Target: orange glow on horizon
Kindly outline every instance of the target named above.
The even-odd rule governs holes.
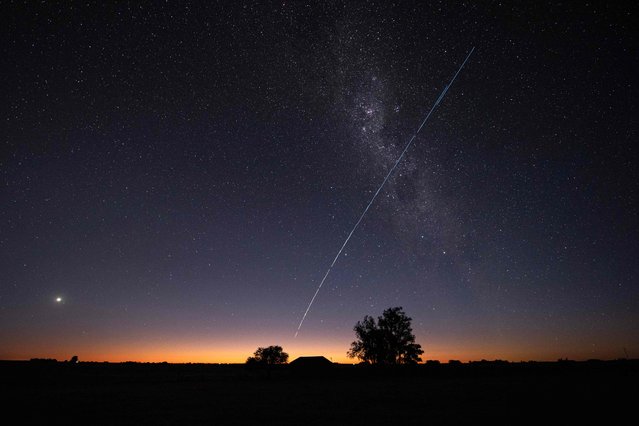
[[[110,362],[124,362],[128,361],[141,362],[198,363],[244,363],[247,357],[251,356],[258,346],[268,346],[263,343],[253,344],[233,342],[217,342],[217,344],[205,344],[189,342],[149,342],[85,345],[68,345],[68,348],[53,344],[46,344],[41,341],[12,347],[5,347],[0,354],[0,359],[27,360],[33,358],[54,358],[60,361],[69,359],[76,354],[81,361]],[[567,358],[577,360],[584,360],[592,358],[613,359],[620,357],[610,351],[601,351],[595,354],[575,348],[559,351],[539,352],[535,346],[519,347],[504,345],[468,345],[460,346],[431,344],[422,356],[423,361],[437,360],[443,363],[453,360],[465,362],[484,359],[491,360],[499,359],[516,362],[533,360],[540,361],[555,361],[560,358]],[[318,342],[312,344],[292,342],[279,343],[289,355],[289,362],[300,356],[324,356],[334,362],[348,364],[358,363],[357,359],[350,359],[346,355],[349,345],[340,343],[322,344]]]
[[[350,359],[346,355],[354,336],[350,332],[321,334],[317,332],[309,332],[294,338],[292,333],[277,331],[260,333],[241,331],[213,337],[203,332],[179,333],[170,331],[128,330],[126,335],[111,332],[93,333],[83,333],[81,328],[65,332],[43,331],[37,334],[23,335],[18,331],[0,331],[0,359],[27,360],[33,358],[54,358],[62,361],[77,355],[80,361],[137,362],[204,363],[243,363],[257,348],[276,344],[282,346],[291,361],[300,356],[323,356],[335,362],[347,364],[357,363],[357,359]],[[561,358],[579,360],[596,359],[616,359],[624,356],[618,345],[619,337],[612,333],[598,336],[594,335],[587,340],[565,336],[558,340],[541,335],[493,335],[487,334],[459,337],[453,333],[424,335],[418,332],[415,336],[425,352],[422,356],[422,361],[437,360],[444,363],[454,359],[464,362],[484,359],[489,360],[500,359],[513,362],[534,360],[539,361],[555,361]],[[639,348],[631,342],[626,346],[629,353],[639,353]]]

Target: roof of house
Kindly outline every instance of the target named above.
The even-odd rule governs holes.
[[[295,359],[290,364],[294,366],[310,367],[325,366],[329,366],[333,364],[333,363],[323,356],[303,356]]]

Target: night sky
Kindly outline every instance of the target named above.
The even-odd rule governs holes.
[[[635,11],[619,5],[476,2],[230,2],[115,4],[3,2],[0,198],[0,359],[58,358],[103,361],[243,362],[258,346],[279,344],[292,356],[323,355],[344,363],[356,321],[392,306],[404,306],[426,359],[477,359],[540,360],[639,357],[639,245],[637,143],[639,52]],[[370,198],[472,46],[475,52],[362,221],[317,297],[297,338],[292,336],[323,275]]]

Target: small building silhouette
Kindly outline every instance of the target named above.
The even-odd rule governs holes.
[[[334,364],[323,356],[303,356],[297,358],[290,363],[291,366],[298,368],[307,368],[309,369],[330,367]]]

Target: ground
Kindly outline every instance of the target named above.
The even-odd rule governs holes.
[[[15,362],[0,362],[0,396],[5,403],[4,418],[17,415],[17,424],[243,424],[314,425],[337,424],[360,425],[474,423],[486,421],[501,424],[576,422],[580,420],[601,421],[609,424],[630,415],[639,395],[639,362],[629,361],[575,363],[523,363],[519,364],[481,363],[457,365],[423,365],[405,368],[374,369],[361,366],[338,366],[317,371],[278,366],[270,370],[248,368],[242,365],[61,363]]]

